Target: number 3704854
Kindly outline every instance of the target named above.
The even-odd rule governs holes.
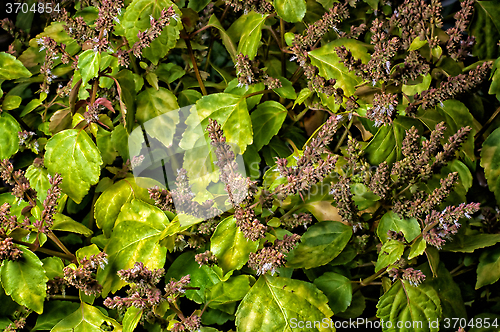
[[[59,3],[54,4],[50,3],[43,3],[39,2],[31,4],[19,2],[13,2],[11,3],[9,2],[5,4],[6,13],[10,14],[13,13],[15,14],[20,13],[29,13],[29,12],[41,14],[45,13],[60,12]]]

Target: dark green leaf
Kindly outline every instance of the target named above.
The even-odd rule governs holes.
[[[426,331],[437,332],[440,326],[429,326],[429,322],[433,322],[440,319],[442,311],[439,297],[437,292],[430,286],[424,283],[417,287],[410,285],[409,281],[398,280],[380,299],[377,305],[377,317],[384,320],[384,322],[391,322],[394,329],[387,329],[387,331],[400,331],[417,332]],[[403,328],[395,329],[398,322],[402,322]],[[404,328],[405,324],[410,327]]]
[[[314,283],[328,298],[330,307],[335,314],[343,311],[347,309],[351,303],[352,297],[352,290],[351,281],[343,275],[331,272],[326,272],[321,276],[315,279]]]
[[[30,331],[50,330],[58,323],[65,318],[78,309],[79,305],[78,303],[67,301],[49,301],[45,304],[44,313],[38,317],[35,327]]]
[[[256,110],[251,114],[252,126],[254,129],[254,146],[259,150],[270,142],[271,138],[278,133],[285,119],[286,119],[287,111],[285,107],[276,101],[266,101],[258,106]]]
[[[336,221],[325,221],[314,224],[301,236],[301,241],[298,246],[288,254],[286,266],[296,268],[310,268],[325,265],[339,255],[349,241],[352,235],[352,227]]]
[[[420,226],[418,222],[415,218],[406,219],[400,218],[400,216],[392,211],[389,211],[382,217],[377,227],[377,234],[380,240],[384,243],[387,241],[388,237],[387,232],[390,230],[397,232],[401,231],[404,235],[406,240],[409,242],[413,241],[413,239],[421,233]]]
[[[485,176],[487,180],[490,191],[494,193],[496,198],[497,202],[500,202],[500,128],[497,128],[492,132],[484,142],[480,153],[481,157],[481,165],[484,169]]]
[[[367,156],[368,162],[373,165],[377,165],[385,161],[391,164],[402,158],[402,143],[408,129],[414,126],[418,129],[421,134],[421,125],[418,120],[403,116],[398,116],[391,125],[386,125],[380,128],[365,149]]]
[[[495,247],[497,248],[490,249],[482,253],[479,259],[479,263],[477,269],[477,280],[475,288],[478,289],[484,286],[492,284],[498,281],[500,277],[500,247]]]
[[[189,273],[191,282],[188,286],[193,287],[198,287],[201,289],[186,290],[186,297],[198,303],[204,303],[206,300],[206,294],[205,290],[207,290],[212,286],[220,282],[220,280],[215,272],[211,268],[206,265],[200,266],[195,260],[195,253],[192,251],[187,251],[180,255],[172,264],[166,274],[165,279],[168,283],[172,277],[178,280]]]

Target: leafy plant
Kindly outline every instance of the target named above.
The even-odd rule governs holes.
[[[0,262],[0,327],[5,330],[96,331],[283,331],[308,330],[331,331],[351,327],[389,331],[469,331],[498,330],[500,315],[498,297],[500,224],[499,143],[499,37],[500,5],[497,1],[419,1],[229,0],[215,2],[200,0],[68,0],[58,3],[49,0],[17,7],[15,22],[7,18],[1,24],[12,44],[2,42],[0,56]]]

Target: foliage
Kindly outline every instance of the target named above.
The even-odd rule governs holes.
[[[46,0],[12,7],[12,16],[1,21],[4,32],[0,41],[0,329],[26,331],[334,331],[348,326],[369,329],[377,325],[385,331],[474,331],[499,330],[500,228],[500,68],[499,39],[500,5],[499,1],[273,0],[63,0]]]

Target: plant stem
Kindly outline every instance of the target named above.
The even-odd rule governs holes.
[[[355,288],[354,287],[352,292],[353,294],[355,293],[363,287],[369,285],[372,281],[376,279],[384,273],[386,272],[387,266],[376,273],[360,281],[359,286],[358,284]]]
[[[206,96],[207,92],[203,82],[203,80],[200,74],[193,51],[189,38],[190,37],[186,34],[186,30],[184,29],[183,37],[182,37],[185,41],[192,63],[195,74],[201,89],[203,95]]]
[[[478,138],[480,138],[481,137],[491,124],[498,115],[500,112],[500,107],[495,110],[495,111],[492,115],[475,136],[474,139],[477,144]]]
[[[351,117],[351,119],[348,124],[345,131],[344,132],[341,138],[337,144],[334,150],[334,153],[336,153],[340,148],[343,142],[347,136],[348,133],[351,126],[353,122],[353,117]]]
[[[285,43],[284,36],[284,32],[285,26],[284,21],[281,17],[280,19],[280,37],[281,41],[280,45],[280,49],[283,50]],[[282,69],[281,67],[282,72],[282,76],[286,78],[286,67],[285,54],[282,50],[281,57],[281,61]]]

